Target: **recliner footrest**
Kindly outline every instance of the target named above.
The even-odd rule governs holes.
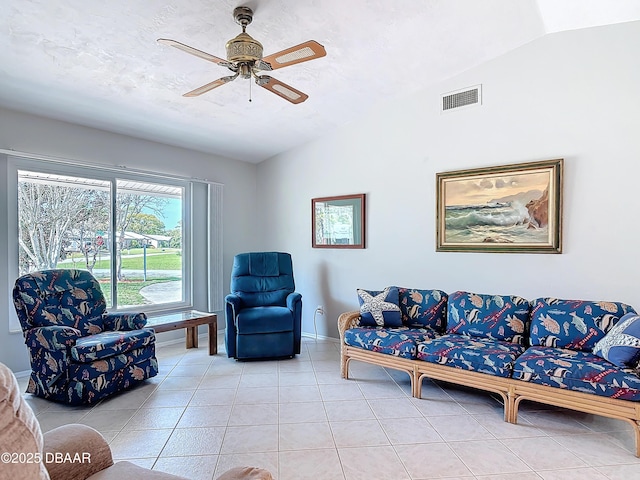
[[[123,331],[111,331],[80,338],[76,342],[74,346],[70,349],[72,358],[78,362],[86,363],[122,354],[141,347],[147,346],[155,341],[155,333],[153,329],[149,328],[144,328],[139,330]]]

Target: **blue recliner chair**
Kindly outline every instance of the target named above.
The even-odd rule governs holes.
[[[17,279],[13,291],[13,301],[29,352],[32,370],[26,392],[51,400],[72,404],[93,404],[113,393],[124,390],[157,374],[158,364],[155,355],[155,334],[153,329],[145,328],[146,318],[145,313],[107,313],[105,300],[99,284],[89,271],[70,269],[53,269],[26,274]]]
[[[231,278],[231,292],[226,298],[226,347],[228,356],[241,360],[292,357],[300,353],[301,333],[301,316],[302,308],[301,295],[295,291],[291,254],[275,252],[255,252],[235,255]]]

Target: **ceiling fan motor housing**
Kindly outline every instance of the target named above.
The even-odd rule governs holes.
[[[263,48],[262,44],[243,31],[233,39],[229,40],[226,45],[227,59],[230,62],[254,62],[261,59],[263,55]]]

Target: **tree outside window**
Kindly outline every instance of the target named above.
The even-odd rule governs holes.
[[[182,207],[184,188],[175,186],[119,179],[105,180],[18,170],[19,274],[51,268],[76,268],[89,270],[99,281],[111,307],[121,308],[142,305],[183,302],[185,298],[182,281]]]

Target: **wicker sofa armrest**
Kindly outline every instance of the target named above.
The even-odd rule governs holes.
[[[350,311],[341,314],[338,318],[338,327],[340,338],[341,344],[345,343],[344,342],[344,333],[349,329],[354,328],[360,325],[361,316],[360,315],[360,311]]]
[[[81,424],[69,424],[54,429],[44,434],[43,458],[51,480],[84,480],[92,475],[105,469],[114,464],[109,445],[101,434],[92,428]],[[64,458],[68,461],[60,461]]]

